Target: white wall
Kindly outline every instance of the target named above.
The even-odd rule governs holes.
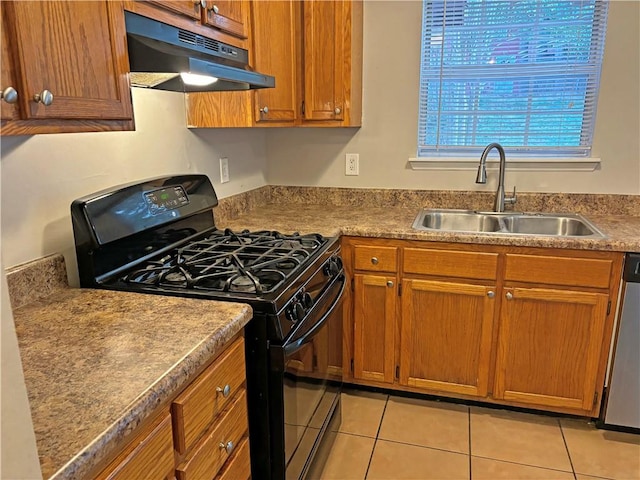
[[[414,171],[407,168],[407,159],[416,155],[421,21],[421,1],[380,1],[366,0],[364,6],[363,126],[359,129],[324,129],[318,128],[273,130],[266,139],[269,162],[267,179],[269,184],[355,187],[449,189],[453,190],[494,189],[496,174],[490,172],[488,185],[482,186],[475,185],[475,169],[463,171]],[[613,0],[610,5],[608,28],[593,152],[593,156],[602,158],[602,169],[594,172],[525,172],[507,171],[507,188],[517,185],[519,191],[606,193],[640,194],[640,2]],[[344,153],[360,153],[360,177],[344,176]]]
[[[2,178],[1,204],[2,212],[2,252],[5,266],[12,266],[59,251],[65,255],[72,283],[76,278],[75,255],[69,209],[72,200],[87,194],[119,184],[165,174],[190,172],[207,174],[214,183],[218,196],[222,198],[265,185],[266,167],[266,150],[265,131],[258,129],[217,129],[188,130],[185,126],[184,95],[177,93],[132,89],[136,124],[136,132],[117,132],[41,135],[22,137],[3,137],[1,146]],[[229,157],[230,183],[219,184],[219,159],[222,155]]]

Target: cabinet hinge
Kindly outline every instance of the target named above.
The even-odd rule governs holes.
[[[303,117],[305,114],[305,101],[302,101],[301,110]]]
[[[593,407],[595,407],[597,403],[598,399],[598,392],[595,392],[594,394],[593,403]]]
[[[354,369],[354,360],[352,357],[350,361],[351,372],[353,373]]]
[[[396,366],[395,373],[395,378],[398,379],[399,379],[399,366]]]
[[[609,299],[607,307],[607,315],[609,315],[611,311],[611,302]]]
[[[402,294],[402,283],[399,283],[398,288],[398,296],[401,296]]]

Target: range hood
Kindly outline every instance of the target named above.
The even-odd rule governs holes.
[[[127,39],[130,67],[131,86],[185,92],[233,90],[244,90],[275,87],[275,77],[252,71],[248,66],[248,51],[129,12],[125,12]],[[191,78],[183,74],[191,74]]]

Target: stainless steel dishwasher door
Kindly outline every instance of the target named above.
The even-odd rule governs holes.
[[[624,277],[626,284],[617,342],[604,420],[604,425],[640,428],[640,254],[628,254],[625,261],[625,270]]]

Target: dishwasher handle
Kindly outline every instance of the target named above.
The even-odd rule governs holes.
[[[626,255],[625,262],[624,273],[623,277],[626,282],[635,283],[640,283],[640,253],[629,253]]]

